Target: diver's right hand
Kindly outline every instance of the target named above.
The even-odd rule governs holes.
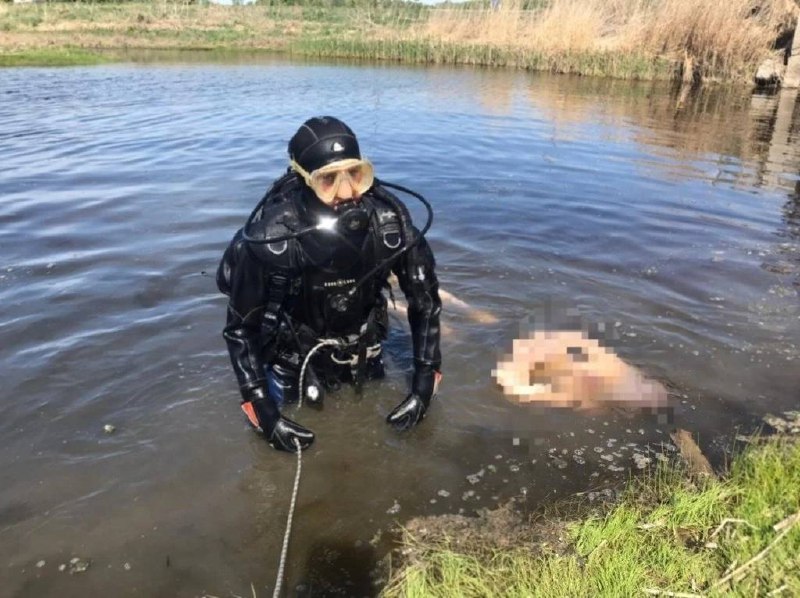
[[[282,416],[278,409],[263,388],[255,388],[248,391],[242,404],[242,408],[251,424],[258,430],[262,432],[269,443],[273,448],[290,452],[297,452],[296,441],[303,450],[310,447],[314,440],[314,433],[289,419]]]
[[[265,432],[265,436],[272,447],[276,449],[294,453],[297,451],[297,443],[302,450],[307,449],[314,443],[315,436],[313,432],[291,420],[281,415],[270,433]]]

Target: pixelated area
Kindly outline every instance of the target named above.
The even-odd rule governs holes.
[[[492,374],[508,400],[521,404],[539,404],[547,406],[580,410],[592,410],[613,406],[654,409],[667,406],[667,391],[659,382],[647,378],[635,368],[618,357],[612,348],[591,337],[588,328],[581,325],[579,329],[544,329],[530,326],[530,320],[522,324],[521,337],[513,340],[511,353],[501,355]],[[594,334],[604,339],[604,326],[595,326]],[[578,316],[573,312],[566,312],[574,327]],[[538,321],[540,326],[549,319],[540,317]]]

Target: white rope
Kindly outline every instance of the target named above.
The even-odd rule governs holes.
[[[307,354],[303,362],[300,373],[298,384],[299,395],[298,400],[298,411],[302,406],[303,402],[303,398],[305,394],[304,381],[305,383],[305,373],[309,362],[314,353],[324,346],[338,346],[342,345],[342,341],[335,339],[322,339],[319,343],[312,348]]]
[[[340,365],[345,365],[356,366],[358,363],[358,355],[357,353],[346,359],[340,359],[336,357],[336,355],[331,354],[331,361]],[[382,344],[378,343],[367,348],[366,353],[366,359],[371,359],[381,354],[382,350]]]
[[[275,587],[273,594],[273,598],[279,598],[283,579],[292,523],[299,486],[302,464],[302,451],[300,443],[298,439],[294,437],[294,443],[297,450],[297,467],[295,479],[287,520],[287,524],[282,547]]]
[[[300,443],[298,439],[294,437],[294,443],[297,450],[297,469],[287,519],[287,523],[281,553],[275,587],[273,594],[273,598],[279,598],[283,580],[293,517],[298,493],[302,466],[302,451]],[[304,381],[306,369],[311,358],[316,351],[325,346],[342,346],[344,343],[336,339],[323,339],[309,351],[304,360],[301,368],[299,380],[299,403],[298,408],[302,407],[302,403],[304,394]]]

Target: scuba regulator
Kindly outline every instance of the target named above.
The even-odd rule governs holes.
[[[396,214],[400,224],[401,241],[397,250],[366,273],[347,291],[331,297],[330,307],[339,312],[346,312],[352,299],[359,288],[377,272],[391,263],[418,244],[420,240],[431,227],[433,220],[433,211],[429,202],[420,194],[403,186],[375,179],[373,191],[379,198],[385,200]],[[326,231],[346,240],[345,234],[366,230],[369,225],[370,213],[357,201],[344,202],[336,216],[324,216],[315,224],[299,230],[266,238],[255,238],[250,233],[250,229],[255,222],[258,214],[270,197],[269,192],[257,205],[251,213],[242,230],[242,237],[247,243],[269,245],[286,242],[316,231]],[[427,221],[417,237],[413,235],[410,217],[405,207],[391,194],[383,191],[380,187],[387,187],[408,194],[422,203],[427,210]]]

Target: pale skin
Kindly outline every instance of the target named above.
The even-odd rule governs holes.
[[[530,338],[513,340],[512,354],[500,360],[492,373],[503,389],[506,397],[516,402],[523,403],[539,402],[555,406],[591,409],[604,404],[655,406],[666,404],[667,393],[663,386],[656,381],[647,379],[634,368],[620,359],[612,350],[578,331],[538,331]]]
[[[323,198],[319,198],[322,202],[331,207],[335,207],[337,204],[348,201],[361,199],[352,186],[348,177],[342,177],[342,180],[338,187],[337,191],[334,197],[328,201]]]
[[[338,171],[333,171],[325,175],[325,182],[331,185],[335,184],[336,178],[340,180],[335,194],[331,199],[327,199],[317,194],[317,196],[326,206],[335,207],[340,203],[348,201],[358,201],[361,196],[354,187],[349,176],[343,176],[337,177]]]

